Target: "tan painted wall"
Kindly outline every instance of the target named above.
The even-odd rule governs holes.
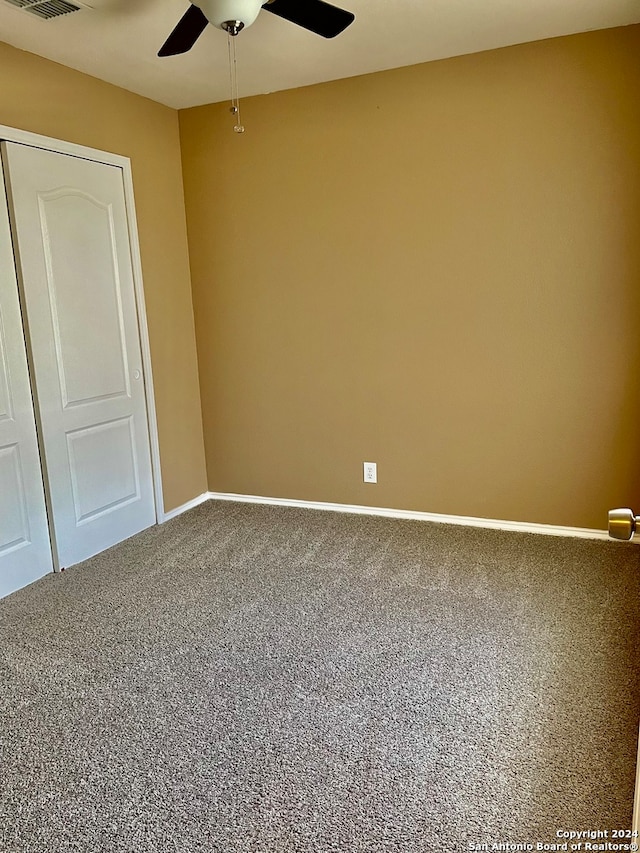
[[[182,110],[180,123],[209,485],[214,490],[603,528],[608,507],[640,502],[640,25],[556,39],[249,99],[242,104],[245,135],[235,135],[226,104]],[[362,460],[378,462],[379,485],[362,484]]]
[[[206,481],[185,221],[177,111],[28,53],[0,43],[0,124],[7,125],[131,157],[137,212],[158,421],[165,506],[169,510],[204,492]]]

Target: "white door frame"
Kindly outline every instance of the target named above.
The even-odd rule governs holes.
[[[123,156],[2,125],[0,125],[0,139],[40,148],[53,152],[78,157],[122,168],[136,305],[143,367],[148,426],[150,445],[156,520],[158,524],[165,521],[158,434],[147,319],[144,296],[142,270],[134,196],[131,162],[128,157]]]

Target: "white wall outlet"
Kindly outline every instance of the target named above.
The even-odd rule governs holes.
[[[364,483],[377,483],[377,463],[373,462],[363,462],[364,474]]]

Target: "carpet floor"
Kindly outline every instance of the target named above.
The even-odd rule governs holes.
[[[491,844],[557,843],[559,831],[630,829],[640,702],[640,550],[633,544],[559,538],[290,508],[210,502],[58,575],[50,575],[0,602],[0,850],[4,853],[134,853],[423,853],[491,849]]]

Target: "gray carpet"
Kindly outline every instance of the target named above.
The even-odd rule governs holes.
[[[100,851],[260,853],[415,853],[464,851],[480,843],[555,841],[555,830],[630,827],[640,695],[640,548],[631,544],[566,539],[274,507],[209,503],[57,576],[49,576],[0,602],[0,849],[5,853],[96,853]]]

